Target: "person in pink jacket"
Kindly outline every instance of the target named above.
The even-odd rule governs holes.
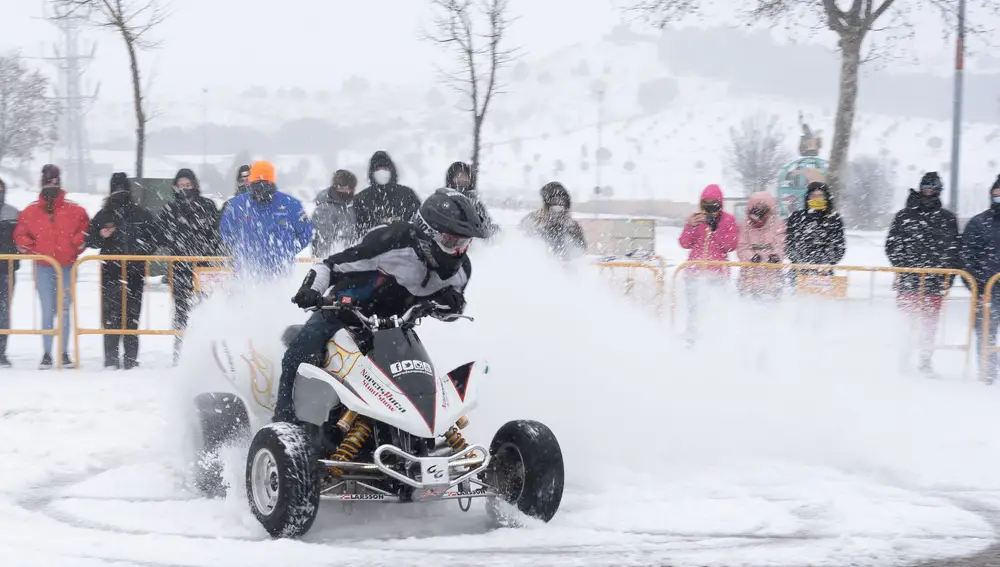
[[[729,253],[736,249],[738,238],[738,229],[735,217],[723,210],[723,193],[718,185],[713,184],[706,186],[701,195],[699,211],[690,216],[679,238],[679,243],[682,248],[689,250],[688,260],[727,261]],[[684,270],[686,283],[687,311],[686,340],[689,346],[693,346],[696,331],[695,320],[697,313],[698,293],[699,283],[704,282],[716,286],[724,284],[728,280],[729,268],[725,266],[692,266]]]
[[[748,197],[747,212],[739,238],[737,256],[740,262],[779,264],[783,263],[786,257],[785,221],[778,215],[776,198],[767,192],[755,192]],[[741,294],[758,296],[763,295],[775,296],[781,293],[783,282],[781,270],[773,268],[743,268],[740,272],[738,286]]]
[[[723,192],[717,184],[710,184],[701,193],[700,210],[690,216],[679,238],[679,243],[682,248],[689,250],[688,261],[700,260],[727,261],[729,253],[737,248],[738,230],[736,221],[732,214],[723,211]],[[691,273],[706,272],[721,276],[728,274],[728,268],[721,266],[704,266],[685,269]]]

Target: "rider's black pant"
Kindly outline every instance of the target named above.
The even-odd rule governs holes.
[[[298,367],[301,363],[306,362],[316,354],[322,352],[330,339],[335,333],[345,327],[344,323],[329,313],[317,312],[310,317],[297,335],[292,341],[285,353],[282,362],[282,372],[279,385],[274,416],[274,421],[290,421],[294,419],[293,389]]]

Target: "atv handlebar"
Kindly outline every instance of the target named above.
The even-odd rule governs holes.
[[[472,317],[453,313],[441,309],[436,303],[424,300],[417,303],[408,308],[399,321],[402,325],[414,325],[421,318],[429,316],[445,322],[449,322],[461,319],[466,319],[470,321],[475,321]],[[366,316],[353,304],[340,302],[332,302],[333,300],[324,298],[323,303],[317,306],[305,308],[306,311],[349,311],[360,321],[370,329],[377,329],[380,325],[379,319],[376,315]]]

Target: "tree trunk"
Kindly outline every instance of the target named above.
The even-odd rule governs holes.
[[[473,136],[473,148],[471,168],[472,174],[472,178],[474,182],[478,179],[478,175],[480,155],[481,137],[481,130],[484,118],[476,113],[474,113]]]
[[[146,119],[143,107],[143,101],[141,87],[140,74],[135,47],[126,37],[126,45],[130,61],[134,102],[134,109],[136,117],[136,159],[135,174],[136,178],[143,178],[143,173],[144,152],[145,144],[145,133]]]
[[[858,92],[858,77],[861,60],[861,50],[863,35],[841,37],[841,68],[837,110],[829,164],[828,179],[828,184],[835,193],[839,193],[841,189],[840,184],[844,176],[844,167],[848,160]]]

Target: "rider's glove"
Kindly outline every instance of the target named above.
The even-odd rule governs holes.
[[[322,293],[310,287],[301,287],[293,298],[293,303],[299,307],[304,309],[308,308],[317,307],[322,303],[323,295]]]
[[[466,305],[466,301],[463,294],[455,288],[450,286],[443,289],[431,298],[437,310],[444,312],[451,315],[458,315],[462,314]]]

